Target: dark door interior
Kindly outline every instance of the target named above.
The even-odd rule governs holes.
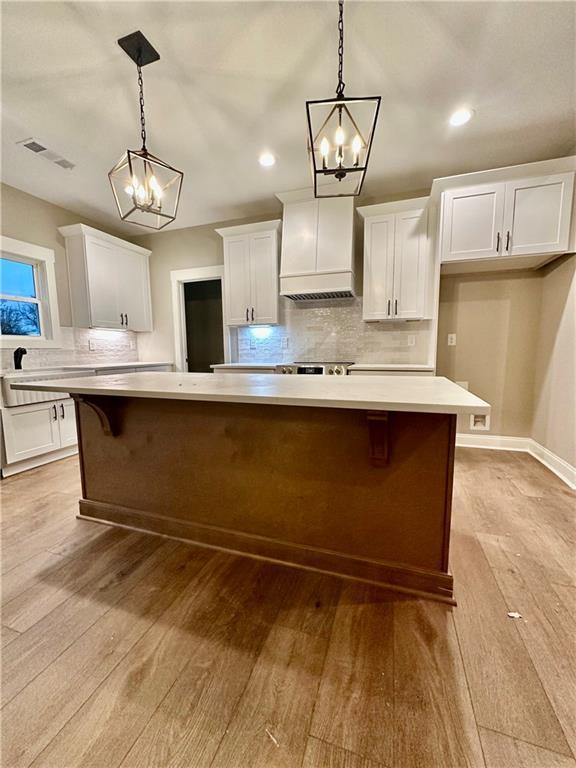
[[[211,372],[210,365],[224,362],[223,326],[222,305],[222,289],[220,279],[184,283],[185,316],[186,321],[187,355],[188,372]]]

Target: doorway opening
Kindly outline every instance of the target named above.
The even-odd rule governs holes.
[[[212,372],[211,365],[224,362],[224,341],[222,332],[223,322],[222,297],[222,281],[217,279],[184,283],[184,304],[187,371],[192,372]]]

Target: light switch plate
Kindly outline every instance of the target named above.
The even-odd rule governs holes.
[[[288,349],[289,347],[289,337],[282,337],[281,342],[281,348],[284,349]]]

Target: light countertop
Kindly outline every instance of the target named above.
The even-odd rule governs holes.
[[[248,363],[226,363],[214,364],[210,365],[210,368],[215,369],[259,369],[274,370],[277,365],[282,365],[282,363],[257,363],[252,362]]]
[[[368,363],[355,363],[349,366],[349,370],[355,370],[384,371],[388,370],[393,371],[434,371],[434,366],[418,364],[390,364]],[[213,369],[268,369],[272,370],[278,365],[290,365],[295,363],[280,362],[276,363],[261,363],[247,362],[245,363],[228,363],[214,364],[210,366]]]
[[[0,371],[0,376],[11,375],[25,375],[32,374],[40,376],[44,373],[83,371],[100,370],[108,370],[130,368],[137,368],[163,365],[164,366],[174,365],[172,361],[134,361],[132,362],[118,362],[56,365],[36,368],[23,368],[19,370],[13,369],[5,369]]]
[[[138,373],[63,379],[44,382],[13,384],[12,388],[70,393],[149,398],[302,406],[456,414],[463,413],[485,414],[490,412],[489,404],[444,377],[423,376],[351,376],[347,377],[309,376],[288,377],[269,374],[231,374],[221,377],[210,374],[142,372]]]

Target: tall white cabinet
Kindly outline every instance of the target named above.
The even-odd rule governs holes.
[[[367,321],[394,321],[430,319],[433,313],[432,297],[434,274],[428,231],[428,198],[419,198],[414,200],[357,208],[364,221],[364,266],[363,319]]]
[[[561,254],[568,251],[574,188],[574,171],[550,175],[504,180],[449,189],[442,194],[442,221],[440,251],[442,263],[504,258],[511,257]]]
[[[152,317],[150,291],[149,262],[150,251],[128,242],[82,224],[58,228],[66,241],[73,323],[75,327],[144,331],[152,331]]]
[[[278,323],[278,234],[281,224],[280,219],[266,222],[219,229],[215,231],[223,237],[224,245],[224,286],[225,322],[231,326],[274,324]]]

